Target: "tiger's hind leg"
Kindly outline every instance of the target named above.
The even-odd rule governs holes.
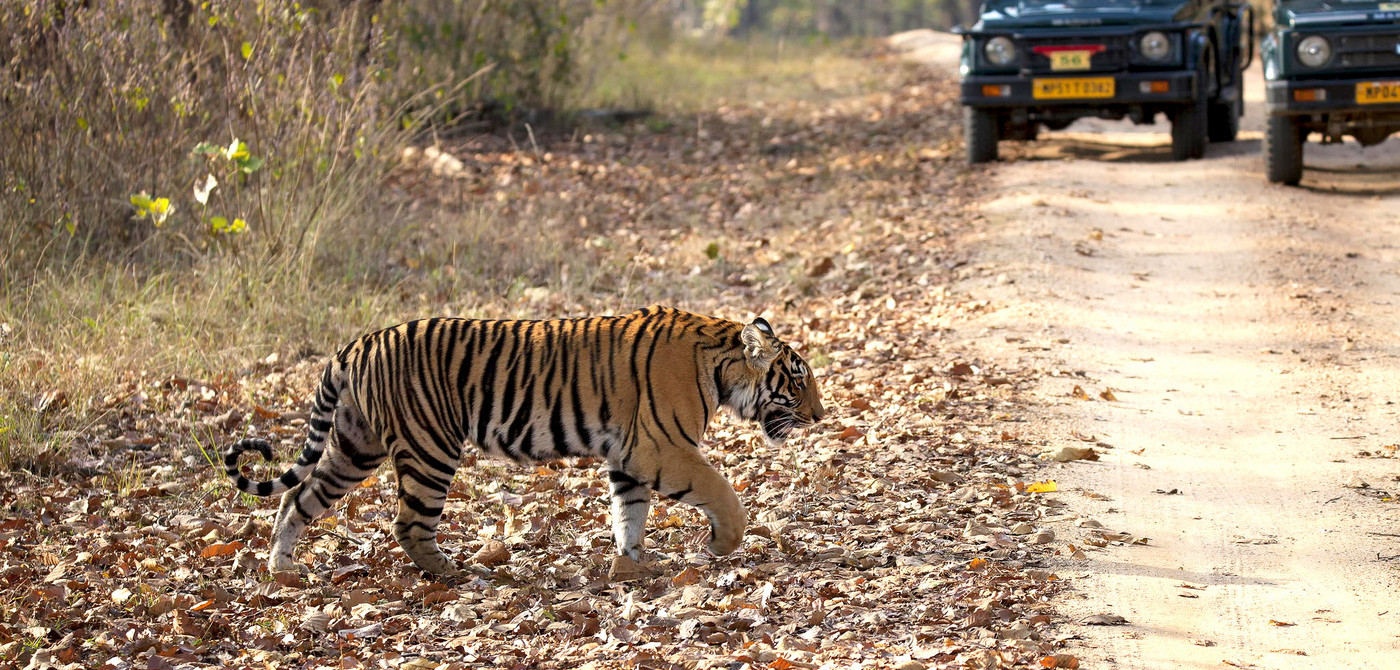
[[[408,440],[398,439],[389,445],[398,482],[399,509],[394,525],[394,535],[400,546],[417,567],[434,575],[453,577],[462,574],[457,565],[442,552],[437,543],[437,531],[457,462],[445,463],[415,454],[416,449]],[[445,472],[436,469],[431,466],[438,463],[452,469]]]
[[[362,414],[352,406],[342,405],[335,412],[334,431],[328,436],[329,446],[313,473],[303,482],[283,495],[280,508],[274,524],[269,567],[272,573],[293,571],[305,573],[309,571],[307,566],[296,562],[293,557],[296,545],[308,524],[323,514],[338,500],[375,472],[387,455],[382,442],[370,429]]]

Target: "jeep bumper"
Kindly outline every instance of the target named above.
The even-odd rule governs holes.
[[[1186,103],[1196,98],[1196,72],[1188,70],[1178,71],[1120,72],[1116,73],[1082,72],[1069,76],[1060,74],[1039,76],[1014,74],[1004,75],[967,75],[961,82],[961,101],[963,105],[977,107],[1015,108],[1034,107],[1053,108],[1089,106],[1102,107]],[[1081,78],[1112,78],[1115,82],[1112,96],[1097,97],[1055,98],[1035,97],[1036,81]]]
[[[1400,102],[1362,103],[1357,100],[1358,86],[1381,81],[1396,82],[1400,77],[1383,77],[1313,80],[1278,80],[1265,82],[1266,104],[1269,113],[1275,115],[1296,115],[1320,113],[1372,114],[1390,116],[1400,113]]]

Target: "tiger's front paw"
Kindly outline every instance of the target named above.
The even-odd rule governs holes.
[[[711,523],[711,538],[708,544],[708,549],[714,556],[723,556],[731,553],[739,547],[742,541],[743,534],[747,524],[747,514],[741,509],[738,517],[727,523]]]
[[[737,549],[740,543],[739,536],[729,537],[729,534],[722,535],[714,534],[707,546],[710,553],[716,556],[722,556],[730,554]]]
[[[282,556],[274,556],[269,562],[269,572],[275,575],[282,573],[290,573],[303,576],[310,574],[311,570],[308,566],[294,561],[290,557]]]

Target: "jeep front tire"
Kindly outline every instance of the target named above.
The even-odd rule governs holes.
[[[1266,166],[1266,175],[1269,182],[1296,185],[1300,182],[1302,174],[1303,134],[1296,116],[1270,115],[1267,120],[1263,153]]]
[[[1208,108],[1205,101],[1199,98],[1174,110],[1170,113],[1172,159],[1179,161],[1200,158],[1204,155],[1207,139]]]
[[[994,161],[998,158],[998,120],[995,113],[987,109],[974,107],[964,107],[964,127],[968,164],[976,164]]]

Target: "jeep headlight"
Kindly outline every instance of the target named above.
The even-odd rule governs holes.
[[[1299,61],[1304,65],[1311,68],[1318,68],[1328,63],[1332,55],[1332,48],[1327,39],[1321,36],[1314,35],[1305,38],[1299,42],[1296,51]]]
[[[1153,61],[1165,61],[1171,56],[1172,50],[1171,40],[1162,31],[1151,31],[1144,34],[1140,39],[1138,45],[1139,54],[1145,59]]]
[[[1014,64],[1016,53],[1014,43],[1006,36],[997,36],[988,40],[984,47],[984,53],[989,63],[999,67],[1006,67]]]

